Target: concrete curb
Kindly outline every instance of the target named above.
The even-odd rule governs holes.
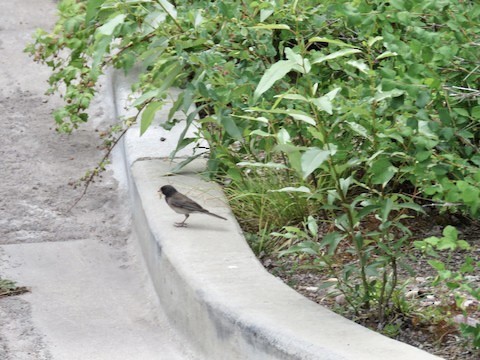
[[[421,350],[393,340],[362,327],[304,298],[267,272],[258,261],[248,246],[218,186],[201,180],[197,174],[205,164],[201,161],[192,162],[180,175],[168,176],[173,164],[167,158],[182,128],[180,123],[172,132],[167,132],[155,124],[140,140],[138,127],[129,130],[123,143],[135,228],[155,288],[163,308],[173,325],[188,339],[201,355],[208,359],[353,359],[360,360],[391,359],[440,359]],[[190,196],[214,212],[229,217],[227,222],[208,216],[194,215],[190,218],[188,228],[175,228],[172,223],[184,217],[171,211],[157,195],[158,188],[165,184],[173,184],[182,192]],[[125,106],[132,79],[114,73],[109,75],[112,85],[111,92],[118,117],[129,116]],[[168,106],[158,114],[158,119],[164,118],[168,111]],[[183,155],[188,155],[192,148],[184,150]],[[160,138],[168,139],[160,143]]]

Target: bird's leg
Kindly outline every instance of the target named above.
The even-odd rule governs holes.
[[[189,216],[189,214],[185,214],[185,219],[181,222],[175,223],[175,226],[178,227],[187,227],[187,224],[185,223]]]

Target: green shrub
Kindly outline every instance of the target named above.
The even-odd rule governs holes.
[[[197,1],[177,0],[174,5],[166,1],[63,0],[59,5],[59,21],[52,33],[38,32],[35,42],[26,50],[53,68],[50,92],[62,89],[67,104],[54,114],[59,130],[69,132],[87,119],[86,111],[95,92],[95,84],[106,68],[112,66],[128,72],[135,66],[141,71],[133,90],[141,94],[134,103],[140,113],[141,132],[146,131],[172,85],[183,89],[173,108],[187,113],[186,127],[197,121],[199,133],[210,145],[208,170],[212,177],[231,178],[233,199],[250,199],[251,203],[239,207],[253,212],[261,234],[274,221],[266,216],[265,205],[274,213],[287,208],[281,219],[291,226],[284,234],[296,233],[301,243],[300,209],[306,210],[302,217],[310,223],[328,220],[334,225],[328,234],[307,235],[313,250],[298,243],[291,251],[331,256],[340,248],[354,256],[339,275],[356,299],[355,308],[367,308],[376,303],[380,320],[384,319],[397,285],[397,270],[410,234],[401,221],[421,210],[419,202],[433,203],[477,217],[480,211],[479,130],[480,121],[478,47],[480,40],[480,5],[472,1],[332,1]],[[266,182],[282,193],[275,198],[262,187],[252,186],[246,169],[254,167],[259,182],[277,177],[278,182]],[[195,140],[181,137],[176,151]],[[290,215],[289,200],[300,203]],[[172,111],[165,126],[176,122]]]

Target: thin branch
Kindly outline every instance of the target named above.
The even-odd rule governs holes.
[[[157,0],[157,3],[166,13],[173,21],[177,27],[178,27],[181,32],[185,32],[184,30],[173,14],[170,13],[161,1]]]
[[[70,212],[81,200],[85,195],[87,191],[89,186],[93,181],[95,177],[99,172],[99,170],[102,170],[102,165],[106,161],[117,144],[130,128],[132,125],[136,123],[139,116],[142,111],[153,99],[151,99],[142,104],[142,105],[135,116],[131,124],[127,126],[109,148],[104,156],[97,166],[92,172],[88,178],[85,182],[85,186],[83,191],[80,196],[66,212]]]
[[[82,193],[80,196],[66,212],[70,212],[82,199],[85,196],[89,186],[93,181],[93,180],[97,174],[98,175],[99,171],[102,170],[103,163],[107,160],[115,146],[117,145],[121,138],[125,135],[127,131],[130,127],[128,127],[124,129],[120,135],[109,148],[108,150],[102,159],[97,166],[91,173],[87,180],[85,181],[85,185]]]
[[[80,201],[85,195],[90,184],[102,168],[102,164],[107,160],[110,155],[112,151],[121,139],[123,137],[133,124],[137,123],[138,118],[144,109],[154,98],[148,100],[143,103],[130,124],[125,128],[109,148],[104,156],[97,166],[92,172],[89,177],[85,182],[85,186],[83,191],[81,195],[66,212],[70,212]]]

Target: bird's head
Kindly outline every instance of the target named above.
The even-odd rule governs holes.
[[[172,195],[176,193],[177,191],[174,187],[169,185],[166,185],[159,188],[158,192],[163,194],[163,195],[167,196],[167,197]]]

